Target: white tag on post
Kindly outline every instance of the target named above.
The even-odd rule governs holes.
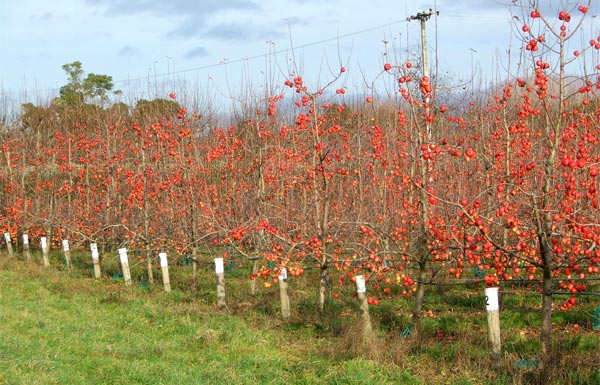
[[[215,258],[214,260],[215,266],[215,270],[216,274],[219,274],[224,273],[224,263],[223,258]]]
[[[25,245],[29,245],[29,241],[28,234],[23,234],[23,244]]]
[[[167,255],[165,252],[161,252],[160,254],[159,252],[160,266],[163,267],[167,267],[168,265]]]
[[[69,252],[69,242],[66,238],[65,240],[62,240],[63,251],[67,252],[68,250]]]
[[[498,289],[500,288],[496,287],[485,288],[486,311],[494,311],[499,310]]]
[[[127,248],[119,248],[118,251],[121,264],[128,264]]]
[[[281,270],[278,278],[283,281],[287,280],[287,270],[284,266]]]
[[[7,233],[4,233],[4,236],[6,243],[11,243],[11,237],[9,232],[5,232]]]
[[[356,277],[356,281],[357,293],[365,293],[366,291],[366,282],[364,276],[360,275],[357,275]]]
[[[45,237],[41,237],[40,240],[41,248],[44,250],[46,250],[48,246],[47,242],[47,238]]]
[[[90,246],[92,257],[93,260],[95,260],[99,259],[99,255],[97,245],[96,243],[91,243]]]

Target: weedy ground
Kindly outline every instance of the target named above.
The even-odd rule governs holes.
[[[73,272],[66,271],[59,255],[54,255],[51,268],[42,268],[37,255],[32,262],[1,256],[0,261],[0,384],[366,384],[600,384],[600,333],[592,329],[593,313],[600,303],[597,296],[580,297],[576,309],[567,312],[557,311],[553,315],[556,358],[543,378],[537,365],[539,350],[539,297],[531,288],[503,287],[501,317],[503,358],[498,362],[491,361],[488,353],[486,317],[482,287],[432,287],[428,289],[420,338],[407,338],[403,335],[410,323],[411,299],[395,296],[370,309],[375,328],[374,338],[367,340],[357,338],[359,318],[358,304],[350,288],[340,289],[340,299],[329,301],[321,314],[316,309],[317,277],[310,274],[289,281],[292,310],[292,318],[283,322],[279,315],[279,293],[276,284],[267,289],[260,283],[254,296],[250,294],[249,262],[227,266],[227,309],[216,308],[215,280],[209,263],[200,266],[196,287],[192,291],[191,267],[177,260],[171,267],[172,293],[163,292],[159,270],[155,271],[156,284],[148,285],[144,282],[145,266],[133,264],[134,285],[126,287],[118,276],[118,266],[107,259],[103,261],[103,279],[93,279],[91,266],[85,254],[73,254]]]

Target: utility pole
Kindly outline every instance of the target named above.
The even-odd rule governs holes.
[[[409,17],[408,21],[416,20],[420,20],[421,32],[422,52],[422,56],[423,76],[429,76],[429,72],[427,50],[426,22],[428,21],[434,13],[432,9],[429,9],[429,11],[420,12],[415,15]],[[435,15],[439,15],[439,11],[435,11]]]
[[[419,190],[420,222],[420,234],[415,240],[415,245],[418,249],[420,256],[416,261],[419,267],[417,274],[417,285],[412,317],[415,328],[413,333],[419,333],[421,328],[420,323],[422,309],[425,290],[424,282],[426,278],[429,261],[431,254],[427,247],[427,241],[431,237],[429,227],[429,214],[428,186],[433,185],[432,161],[421,156],[418,158],[419,176],[421,181]],[[426,80],[425,76],[429,77],[429,71],[427,55],[426,22],[434,14],[431,9],[427,12],[421,12],[414,16],[409,17],[408,21],[417,20],[421,21],[422,54],[422,64],[423,78],[421,82],[422,93],[425,110],[425,132],[422,132],[422,128],[421,124],[417,124],[418,134],[418,146],[420,149],[424,145],[428,145],[432,142],[431,128],[430,105],[429,99],[430,95],[430,90],[423,90],[423,86]]]
[[[433,16],[434,12],[431,8],[427,11],[420,12],[415,15],[409,17],[408,21],[416,20],[420,21],[421,32],[422,54],[422,67],[423,77],[429,78],[429,69],[427,49],[426,22]],[[430,114],[430,99],[428,95],[424,99],[427,119]],[[427,139],[430,140],[431,138],[429,123],[427,123]],[[439,11],[435,11],[435,15],[439,15]]]

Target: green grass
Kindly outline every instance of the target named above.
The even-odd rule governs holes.
[[[39,263],[0,259],[0,384],[358,384],[502,384],[531,383],[531,371],[516,368],[515,363],[538,356],[539,297],[512,292],[504,297],[501,315],[504,361],[499,367],[488,358],[486,321],[481,288],[454,288],[442,291],[429,290],[424,310],[431,313],[422,321],[422,336],[418,341],[402,338],[401,333],[410,323],[411,298],[384,300],[380,306],[371,308],[376,338],[366,346],[358,344],[355,331],[358,318],[358,306],[350,291],[344,293],[340,300],[329,300],[323,314],[316,312],[315,280],[310,276],[289,281],[293,318],[285,323],[279,319],[278,288],[260,288],[255,296],[250,296],[247,275],[250,265],[239,264],[226,275],[228,309],[218,310],[215,305],[215,279],[209,264],[200,267],[195,296],[191,289],[190,266],[174,263],[170,269],[173,292],[166,294],[159,283],[152,286],[139,286],[145,271],[144,263],[131,267],[135,285],[126,288],[121,280],[111,278],[118,271],[116,264],[108,259],[103,264],[104,279],[93,280],[91,264],[74,253],[74,272],[67,272],[59,256],[53,256],[53,266],[45,270]],[[555,313],[555,342],[560,352],[554,383],[596,384],[600,375],[600,334],[590,330],[591,315],[598,303],[586,298],[577,311]],[[575,322],[583,328],[577,335],[573,331]],[[155,277],[160,283],[160,271],[155,270]]]
[[[389,367],[381,367],[375,362],[359,359],[335,362],[319,355],[319,341],[304,338],[301,345],[277,328],[273,329],[273,320],[252,321],[210,308],[199,309],[194,306],[173,303],[167,294],[148,292],[141,288],[126,289],[109,281],[95,281],[69,277],[62,272],[36,272],[26,271],[0,271],[0,383],[5,384],[298,384],[338,384],[419,383],[412,376]]]

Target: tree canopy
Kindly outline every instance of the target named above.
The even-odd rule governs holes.
[[[73,61],[75,62],[64,64],[62,67],[66,73],[68,78],[68,83],[60,88],[58,102],[68,106],[80,106],[85,103],[90,103],[102,106],[106,103],[107,96],[109,92],[120,94],[119,90],[113,91],[114,83],[111,75],[88,73],[84,78],[84,72],[81,61]]]

